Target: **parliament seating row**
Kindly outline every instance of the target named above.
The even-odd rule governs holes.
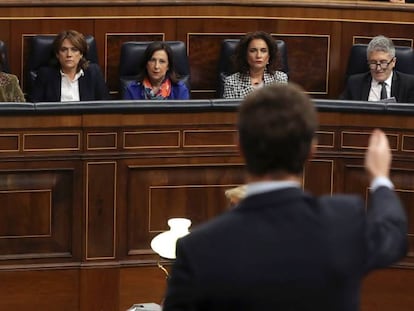
[[[119,85],[120,97],[123,98],[123,93],[127,84],[135,80],[137,75],[140,62],[149,43],[148,41],[129,41],[122,44],[120,53],[119,68]],[[28,61],[28,76],[29,85],[28,90],[29,94],[37,74],[37,70],[43,66],[47,66],[56,61],[52,49],[53,36],[38,35],[33,37],[31,41],[31,49]],[[218,67],[218,72],[219,84],[218,97],[221,98],[223,93],[224,79],[227,75],[234,73],[234,71],[231,60],[237,45],[240,39],[225,39],[222,44],[220,59]],[[190,91],[191,90],[190,73],[190,67],[185,43],[181,41],[166,41],[172,51],[176,70],[179,75]],[[279,52],[281,64],[281,70],[288,74],[288,69],[287,50],[285,42],[281,40],[275,40]],[[89,47],[87,58],[90,62],[98,63],[98,54],[95,40],[93,36],[87,35],[86,37]]]
[[[186,113],[195,112],[236,111],[241,103],[240,99],[200,99],[198,100],[173,100],[169,101],[159,100],[119,100],[97,101],[67,102],[10,103],[4,103],[0,105],[0,115],[5,115],[34,114],[32,115],[69,114],[120,113],[124,114],[133,113],[154,113],[179,112]],[[414,104],[408,103],[395,103],[339,100],[319,99],[313,99],[316,109],[320,112],[333,112],[368,113],[404,115],[414,115]]]
[[[31,90],[39,68],[43,66],[48,66],[57,62],[56,58],[53,52],[52,44],[55,37],[48,35],[37,35],[31,38],[30,50],[27,65],[27,91],[30,97]],[[144,56],[144,52],[149,43],[148,41],[132,41],[128,42],[124,42],[121,47],[119,63],[119,84],[120,98],[123,98],[123,92],[127,84],[135,79],[138,73],[139,63]],[[222,41],[217,71],[218,86],[217,93],[217,98],[222,98],[225,77],[233,73],[232,58],[239,40],[240,39],[226,39]],[[172,50],[177,72],[187,86],[191,91],[191,71],[185,43],[181,41],[166,41]],[[362,44],[354,44],[351,49],[347,64],[345,79],[351,75],[368,71],[366,49],[368,45]],[[396,46],[396,70],[410,74],[414,74],[414,50],[410,47]],[[278,48],[280,60],[280,70],[289,75],[288,49],[286,43],[282,40],[275,39],[275,43]],[[86,35],[85,37],[89,47],[86,57],[91,63],[99,63],[97,45],[95,39],[92,35]],[[7,54],[7,47],[3,41],[0,41],[0,55],[3,59],[3,71],[10,72],[9,64]]]

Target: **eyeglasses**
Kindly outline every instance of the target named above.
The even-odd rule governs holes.
[[[393,57],[390,61],[382,60],[384,61],[376,62],[368,62],[368,65],[371,70],[376,70],[379,65],[381,69],[387,69],[390,63],[394,61],[394,59]]]

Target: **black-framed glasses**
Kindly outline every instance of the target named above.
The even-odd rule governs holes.
[[[387,69],[391,62],[393,62],[395,58],[393,58],[389,61],[383,60],[379,62],[374,62],[376,61],[370,62],[368,62],[368,65],[371,70],[376,70],[379,65],[381,69]]]

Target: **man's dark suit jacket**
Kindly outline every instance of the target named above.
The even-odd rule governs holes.
[[[349,77],[344,91],[339,98],[349,100],[367,101],[369,94],[371,86],[372,77],[369,71],[366,73],[356,74]],[[396,71],[394,71],[391,88],[391,97],[395,97],[396,101],[400,103],[414,103],[414,75],[407,74]]]
[[[39,69],[30,98],[34,102],[61,102],[61,78],[60,69],[56,67],[43,67]],[[101,71],[98,65],[91,62],[85,71],[84,69],[84,75],[79,78],[79,89],[80,101],[88,101],[109,99],[109,95],[105,81]]]
[[[379,187],[371,196],[367,214],[362,199],[356,196],[339,196],[315,198],[294,187],[246,197],[237,207],[194,230],[187,236],[177,241],[177,257],[171,272],[163,310],[260,311],[266,310],[313,311],[355,311],[359,309],[359,294],[361,279],[371,269],[387,266],[404,256],[407,248],[407,226],[405,214],[396,194],[386,187]]]

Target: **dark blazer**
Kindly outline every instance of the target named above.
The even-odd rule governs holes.
[[[177,242],[177,258],[173,266],[164,303],[163,311],[178,310],[204,310],[248,311],[278,310],[301,311],[359,311],[359,295],[361,280],[366,273],[374,268],[385,267],[404,257],[407,249],[407,220],[403,209],[396,194],[386,187],[379,187],[371,196],[371,201],[366,216],[364,203],[360,197],[344,195],[318,198],[306,194],[298,188],[290,188],[249,196],[233,209],[205,224]]]
[[[60,69],[56,67],[43,67],[39,69],[30,98],[33,102],[60,102],[61,94],[61,78]],[[84,69],[84,75],[79,78],[79,89],[80,101],[104,100],[109,99],[109,93],[102,73],[98,65],[91,62],[85,71]]]
[[[372,77],[369,71],[366,73],[357,74],[349,76],[344,92],[340,95],[340,99],[351,100],[367,101],[369,94],[371,85]],[[414,103],[414,75],[407,74],[396,71],[394,71],[391,88],[391,97],[395,97],[396,101],[402,103]]]

